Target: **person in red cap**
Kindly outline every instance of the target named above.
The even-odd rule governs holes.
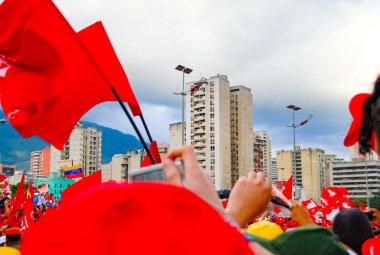
[[[20,249],[20,244],[21,232],[20,228],[16,227],[9,227],[11,228],[6,228],[3,230],[4,234],[6,237],[6,245],[7,247],[11,247],[18,250]]]
[[[21,251],[22,255],[49,254],[61,255],[66,254],[89,254],[93,255],[108,254],[116,255],[127,254],[230,254],[249,255],[254,254],[253,249],[259,254],[271,254],[257,244],[249,244],[234,223],[227,222],[234,221],[240,223],[263,210],[269,201],[271,188],[267,186],[267,178],[251,174],[240,181],[241,185],[235,185],[236,191],[236,197],[247,189],[255,189],[247,186],[257,186],[253,195],[262,194],[263,198],[257,200],[256,204],[248,206],[243,212],[236,210],[255,200],[246,195],[242,195],[242,199],[236,200],[228,213],[224,212],[210,179],[197,162],[194,150],[190,147],[186,147],[169,153],[168,158],[163,161],[164,170],[168,178],[168,183],[146,182],[126,184],[106,183],[93,187],[82,193],[75,199],[66,203],[64,207],[45,216],[26,232],[21,245]],[[185,176],[182,181],[173,161],[177,158],[182,158],[184,165]],[[41,245],[41,236],[45,237]]]

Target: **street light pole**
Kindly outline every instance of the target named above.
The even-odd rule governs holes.
[[[301,109],[302,108],[292,105],[288,105],[287,108],[291,110],[292,110],[292,126],[291,126],[293,130],[293,177],[294,175],[293,182],[293,196],[296,197],[297,195],[297,189],[298,185],[297,181],[298,181],[297,175],[296,160],[296,140],[295,135],[296,135],[295,131],[296,127],[295,122],[295,112]]]
[[[369,202],[370,204],[369,198],[369,194],[368,179],[367,163],[367,154],[365,154],[364,162],[365,170],[366,186],[366,194],[367,200],[366,198],[367,206],[368,207],[370,207]]]
[[[190,74],[193,70],[184,66],[180,65],[179,65],[174,69],[182,72],[183,76],[182,77],[182,93],[180,93],[182,96],[182,146],[186,145],[185,144],[185,119],[184,121],[185,115],[185,95],[186,97],[185,88],[185,82],[184,84],[185,73],[188,74]]]

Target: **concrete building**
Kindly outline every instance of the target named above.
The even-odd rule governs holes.
[[[52,174],[49,178],[41,179],[40,178],[36,180],[35,184],[36,188],[43,184],[49,185],[48,186],[48,192],[50,195],[54,195],[54,198],[59,199],[60,199],[61,195],[62,192],[68,187],[74,183],[75,183],[75,180],[63,178],[59,178],[58,174],[56,173],[52,173]]]
[[[274,183],[278,181],[278,173],[277,162],[276,158],[272,158],[271,171],[271,176],[270,174],[272,182],[273,183]]]
[[[81,164],[85,177],[95,172],[100,169],[101,165],[101,156],[102,134],[101,130],[91,127],[85,127],[79,122],[75,128],[72,132],[69,139],[64,146],[64,150],[59,151],[52,147],[51,157],[52,171],[56,171],[61,168],[57,165],[64,160],[72,160],[73,165]]]
[[[119,182],[126,181],[128,178],[128,174],[129,170],[139,169],[142,161],[145,155],[141,150],[135,150],[127,152],[126,154],[117,154],[112,157],[112,161],[108,164],[102,164],[102,181],[104,182],[112,180]]]
[[[320,149],[300,149],[300,147],[296,147],[296,152],[295,156],[296,162],[296,179],[294,175],[292,180],[297,179],[297,183],[300,190],[293,191],[296,193],[296,197],[301,197],[301,191],[303,195],[303,199],[308,199],[312,198],[317,201],[321,200],[320,199],[321,193],[325,183],[325,170],[326,166],[325,162],[326,160],[324,151]],[[277,153],[277,157],[278,181],[284,181],[288,180],[293,173],[293,151],[279,151]]]
[[[333,186],[338,186],[346,187],[349,193],[351,198],[366,198],[367,196],[372,197],[376,193],[380,191],[380,161],[374,160],[368,160],[368,161],[361,159],[362,160],[348,161],[334,161],[332,169],[333,169],[332,174]]]
[[[170,145],[168,144],[160,144],[158,145],[158,149],[161,159],[162,159],[167,155],[170,149]]]
[[[36,175],[40,175],[47,176],[47,178],[50,174],[50,169],[51,151],[51,147],[47,147],[40,151],[35,151],[31,152],[30,161],[30,172],[35,174]]]
[[[16,165],[8,165],[0,164],[0,173],[6,176],[12,176],[16,173],[17,169],[16,170]]]
[[[247,176],[249,172],[254,169],[253,161],[252,127],[253,129],[252,116],[253,97],[250,89],[243,86],[234,86],[230,88],[230,119],[231,141],[231,173],[232,183],[236,182],[240,176]]]
[[[186,97],[186,121],[187,125],[186,132],[186,144],[194,146],[199,162],[201,165],[210,176],[214,185],[217,190],[231,188],[231,151],[230,92],[229,82],[226,75],[218,75],[207,79],[207,85],[194,90],[190,95]],[[198,85],[196,82],[186,83],[188,92]]]
[[[174,123],[169,125],[170,137],[170,150],[172,150],[180,148],[183,146],[182,143],[182,122],[177,122],[179,123]],[[186,135],[185,137],[185,145],[186,143]]]
[[[342,159],[338,159],[337,160],[336,155],[329,154],[326,154],[325,157],[325,174],[324,183],[324,187],[328,187],[333,186],[333,180],[332,176],[333,170],[333,163],[336,161],[342,161]]]
[[[253,132],[253,160],[254,164],[253,168],[255,172],[260,171],[264,171],[265,176],[270,177],[271,177],[272,165],[271,167],[272,162],[271,145],[271,141],[270,141],[266,131],[257,131]],[[260,161],[259,159],[260,156]]]

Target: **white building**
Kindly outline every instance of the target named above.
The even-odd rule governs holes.
[[[270,174],[272,182],[273,183],[275,182],[278,181],[278,175],[277,162],[276,158],[272,158],[271,171],[271,176]]]
[[[60,151],[51,146],[51,167],[52,171],[58,172],[62,170],[58,167],[58,163],[62,160],[72,160],[73,165],[81,164],[85,176],[89,175],[100,169],[101,165],[101,156],[102,134],[101,130],[95,128],[89,127],[85,127],[79,122],[72,132],[69,139],[64,146],[64,150]]]
[[[111,162],[107,164],[102,164],[102,181],[105,182],[111,180],[119,182],[126,181],[128,178],[128,172],[131,170],[139,169],[142,161],[145,155],[141,150],[134,150],[128,152],[125,154],[118,154],[113,156]]]
[[[173,123],[169,125],[170,137],[170,150],[178,149],[179,148],[183,147],[182,142],[182,122],[177,122],[179,123]],[[185,138],[185,145],[186,143],[186,136]]]
[[[339,186],[346,187],[349,193],[351,198],[366,198],[367,196],[371,197],[375,193],[380,192],[380,161],[372,160],[367,161],[362,159],[361,160],[349,161],[337,161],[333,162],[333,166],[332,179],[334,186]]]
[[[253,155],[254,169],[256,172],[259,171],[264,171],[265,176],[270,177],[271,177],[272,165],[271,167],[272,162],[271,147],[271,142],[268,136],[266,131],[257,131],[253,132],[253,134],[254,139],[253,140]]]

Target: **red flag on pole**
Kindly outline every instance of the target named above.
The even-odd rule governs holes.
[[[149,149],[151,153],[156,164],[161,163],[161,158],[158,149],[157,142],[155,141],[154,140],[151,144]],[[143,167],[152,165],[152,163],[149,158],[147,154],[141,164],[141,167]]]
[[[0,173],[0,182],[4,181],[7,177],[8,176],[2,175]]]
[[[98,65],[103,71],[107,77],[111,85],[117,84],[123,87],[124,89],[120,91],[121,98],[125,98],[134,116],[141,115],[142,113],[140,107],[121,64],[115,52],[102,23],[101,22],[97,22],[92,25],[80,31],[78,35],[83,43],[89,51]]]
[[[101,183],[101,170],[98,171],[84,178],[65,189],[61,194],[62,201],[62,205],[68,203],[80,194],[80,193],[93,186]]]
[[[288,199],[292,199],[292,194],[293,180],[293,176],[290,176],[290,177],[286,183],[285,182],[284,189],[282,191],[283,195]]]
[[[26,197],[24,184],[25,180],[25,174],[23,174],[21,180],[13,198],[8,218],[11,225],[16,223],[15,218],[16,212],[21,209],[22,209],[23,203],[26,202]]]
[[[116,71],[108,74],[103,73],[95,60],[100,59],[99,55],[91,56],[91,50],[86,49],[81,40],[51,0],[21,0],[17,1],[5,0],[0,7],[0,92],[2,108],[13,127],[24,137],[29,137],[37,135],[57,148],[62,149],[72,130],[82,115],[97,104],[107,101],[116,101],[110,88],[108,75],[114,75]],[[111,84],[122,95],[121,99],[127,102],[129,98],[127,84]],[[114,61],[111,55],[107,61]],[[117,66],[117,62],[112,67]]]

